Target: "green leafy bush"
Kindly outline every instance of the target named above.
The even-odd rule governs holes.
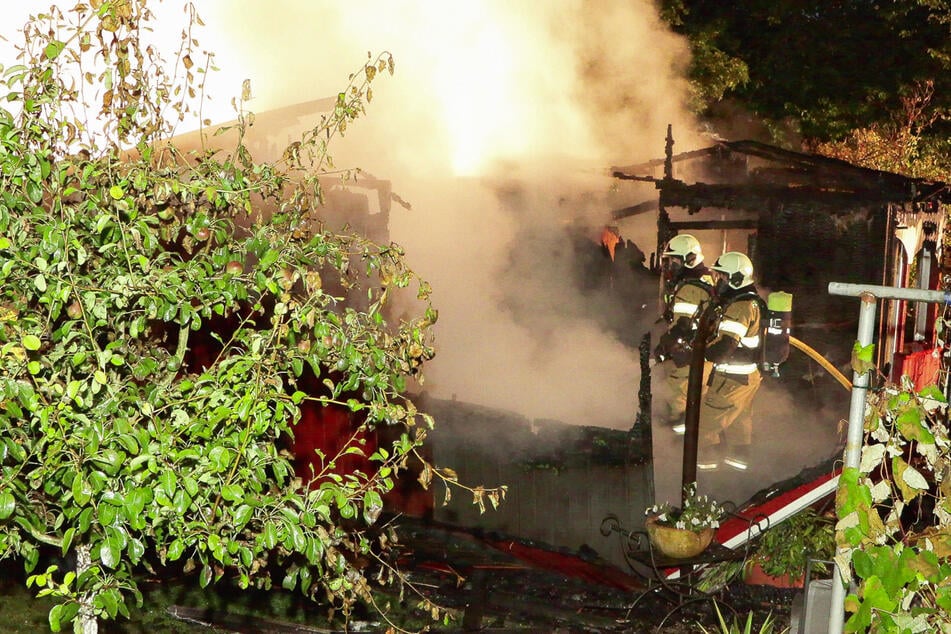
[[[19,65],[2,69],[0,154],[0,557],[20,557],[28,572],[36,569],[44,544],[77,562],[65,572],[53,565],[28,581],[58,601],[48,616],[53,630],[76,618],[77,628],[94,632],[96,620],[128,615],[127,598],[141,599],[133,571],[167,565],[198,573],[202,587],[228,576],[244,588],[280,586],[302,592],[347,615],[357,602],[371,601],[370,586],[401,580],[388,558],[394,535],[376,524],[384,495],[423,441],[433,421],[404,396],[406,383],[434,353],[430,329],[436,319],[427,284],[406,267],[401,248],[320,229],[321,175],[328,160],[328,141],[364,112],[373,78],[395,68],[389,54],[368,61],[339,95],[335,107],[274,163],[257,163],[240,140],[253,118],[238,102],[237,145],[228,151],[209,145],[189,153],[177,148],[171,132],[194,108],[206,65],[199,64],[192,14],[174,64],[166,65],[139,38],[151,19],[146,0],[79,1],[67,16],[54,8],[27,24]],[[325,456],[316,487],[302,487],[283,448],[306,401],[345,407],[359,415],[363,430],[396,429],[396,442],[373,449],[357,433],[337,456]],[[194,343],[211,331],[217,337],[210,363],[190,362]],[[347,454],[364,455],[375,467],[364,472],[339,472],[334,461]],[[419,313],[392,320],[387,307],[405,288]],[[453,472],[424,463],[424,483],[456,480]],[[475,499],[498,503],[506,491],[478,487]],[[306,377],[315,378],[321,392],[303,389]]]
[[[916,394],[911,383],[904,379],[901,385],[886,384],[883,389],[869,393],[865,421],[865,438],[859,467],[843,469],[836,500],[838,520],[836,534],[838,549],[836,562],[846,579],[855,583],[857,590],[846,597],[846,609],[850,614],[844,630],[848,632],[934,632],[951,630],[951,559],[951,490],[946,476],[951,472],[951,457],[947,423],[947,401],[934,386]]]

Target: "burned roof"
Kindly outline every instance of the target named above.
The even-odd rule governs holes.
[[[803,204],[826,209],[831,213],[844,212],[860,207],[899,205],[915,211],[935,212],[940,204],[951,204],[951,185],[942,182],[860,167],[838,159],[787,150],[755,141],[720,141],[707,148],[674,155],[669,152],[672,142],[668,139],[668,157],[640,164],[611,168],[613,176],[620,179],[653,182],[660,192],[659,205],[684,207],[694,213],[705,207],[754,210],[771,209],[783,204]],[[674,164],[690,162],[702,163],[702,179],[714,181],[689,183],[673,178]],[[619,218],[645,211],[646,202],[614,213]],[[652,175],[660,167],[664,167],[664,176],[659,178]]]

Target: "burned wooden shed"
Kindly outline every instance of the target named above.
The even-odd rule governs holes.
[[[945,183],[860,167],[847,162],[818,155],[796,152],[754,141],[720,141],[700,150],[674,154],[672,133],[668,130],[665,157],[648,163],[611,168],[615,179],[653,182],[659,197],[613,212],[615,220],[656,211],[658,246],[650,264],[657,267],[657,254],[670,237],[685,232],[696,234],[711,255],[728,249],[748,252],[755,265],[757,282],[762,289],[790,291],[794,296],[794,328],[814,333],[840,354],[847,354],[855,335],[856,306],[853,300],[828,295],[828,283],[832,281],[934,290],[947,287],[943,274],[951,273],[951,254],[944,246],[945,218],[951,203],[951,186]],[[877,332],[878,366],[900,377],[907,356],[934,347],[936,306],[883,300]]]

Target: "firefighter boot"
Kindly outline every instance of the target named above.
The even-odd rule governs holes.
[[[748,471],[750,464],[750,456],[751,454],[749,445],[733,445],[728,448],[723,463],[733,469],[739,471]]]
[[[685,429],[686,429],[683,414],[677,419],[671,421],[670,430],[676,435],[681,436],[685,435]]]
[[[719,467],[723,456],[722,445],[716,444],[698,448],[697,471],[709,472],[716,471]]]

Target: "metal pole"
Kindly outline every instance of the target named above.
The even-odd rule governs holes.
[[[853,386],[851,395],[849,421],[844,461],[845,468],[859,466],[864,438],[864,421],[867,390],[869,382],[869,372],[861,373],[853,372]],[[843,577],[837,563],[834,567],[831,591],[831,601],[828,634],[839,634],[843,631],[845,588]],[[860,295],[861,303],[858,328],[858,341],[860,345],[866,346],[872,343],[876,310],[876,297],[872,294],[867,292]],[[841,547],[838,554],[843,553]]]
[[[860,297],[861,303],[857,337],[860,345],[866,346],[872,343],[876,310],[876,298],[897,299],[935,303],[951,304],[951,292],[839,283],[833,282],[829,284],[829,294],[835,295]],[[853,373],[853,385],[850,404],[850,412],[844,463],[845,468],[857,468],[860,464],[861,452],[864,441],[864,423],[866,399],[869,378],[867,372],[862,374]],[[844,610],[845,588],[843,584],[843,576],[837,564],[834,566],[828,634],[841,634],[844,626]]]
[[[702,310],[694,337],[689,368],[685,417],[685,430],[682,463],[681,496],[681,507],[685,500],[686,486],[697,481],[697,465],[700,413],[702,394],[706,344],[716,320],[717,306],[712,301],[705,304]]]
[[[951,291],[943,291],[879,286],[832,282],[828,285],[828,291],[832,295],[859,297],[866,293],[870,294],[879,299],[897,299],[935,303],[951,304]]]

